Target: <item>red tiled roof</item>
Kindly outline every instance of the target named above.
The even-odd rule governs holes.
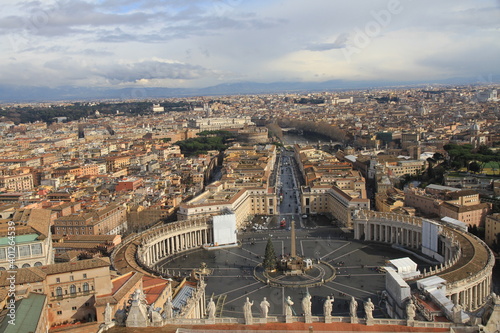
[[[162,293],[167,286],[166,284],[164,285],[156,286],[148,289],[144,288],[144,293],[146,297],[147,303],[150,304],[154,303]]]

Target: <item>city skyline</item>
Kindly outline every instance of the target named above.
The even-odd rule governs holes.
[[[361,87],[368,82],[430,82],[461,78],[468,81],[486,84],[498,81],[498,56],[500,46],[496,41],[499,25],[500,5],[499,1],[443,1],[438,3],[397,0],[345,2],[301,1],[273,2],[232,0],[214,1],[100,1],[86,0],[74,1],[20,2],[8,0],[1,15],[0,31],[3,41],[1,48],[0,87],[32,86],[46,88],[63,87],[109,89],[161,87],[166,88],[198,88],[242,82],[319,82],[332,81],[345,82],[351,87],[358,82]]]

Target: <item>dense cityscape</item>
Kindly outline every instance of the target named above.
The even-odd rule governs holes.
[[[326,332],[499,333],[500,329],[500,72],[499,60],[500,1],[322,0],[253,1],[233,0],[2,0],[0,31],[0,333],[203,333]]]
[[[78,332],[127,332],[130,327],[165,327],[166,333],[179,327],[191,327],[236,330],[243,325],[264,325],[262,329],[304,329],[300,326],[279,325],[330,323],[339,329],[358,324],[369,332],[371,326],[451,330],[490,330],[498,324],[498,270],[493,267],[500,248],[500,153],[498,87],[490,86],[417,87],[350,91],[180,98],[139,101],[61,102],[3,106],[1,111],[0,242],[2,331],[11,332],[9,321],[30,317],[31,331]],[[371,258],[357,252],[368,247]],[[31,111],[31,117],[45,117],[23,122]],[[259,307],[250,305],[265,296]],[[307,245],[314,238],[317,246]]]

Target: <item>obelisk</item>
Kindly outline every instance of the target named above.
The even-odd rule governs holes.
[[[291,222],[291,250],[290,257],[292,258],[296,258],[296,247],[295,230],[295,222],[293,219]]]

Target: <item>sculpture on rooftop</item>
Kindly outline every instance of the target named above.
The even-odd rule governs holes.
[[[245,324],[249,325],[253,324],[253,321],[252,308],[254,301],[250,302],[249,298],[247,297],[243,307],[244,316],[245,320]]]
[[[371,298],[367,298],[369,299],[364,303],[364,308],[366,316],[366,319],[373,319],[373,315],[374,305],[371,300]]]
[[[324,315],[325,316],[331,316],[331,315],[333,308],[334,297],[332,296],[327,296],[327,297],[323,305]]]
[[[306,316],[311,316],[311,296],[308,292],[305,297],[302,300],[302,309],[305,317]]]
[[[414,320],[414,318],[416,314],[416,307],[412,300],[410,300],[407,305],[406,308],[407,320]]]
[[[352,295],[350,303],[350,316],[354,318],[357,318],[357,310],[358,304],[354,297]]]
[[[268,302],[266,297],[265,296],[263,300],[260,304],[261,311],[262,317],[263,318],[267,318],[269,309],[270,307],[270,303]]]
[[[208,304],[207,309],[208,319],[215,319],[216,306],[214,300],[213,302],[213,298],[210,298],[210,300]]]

